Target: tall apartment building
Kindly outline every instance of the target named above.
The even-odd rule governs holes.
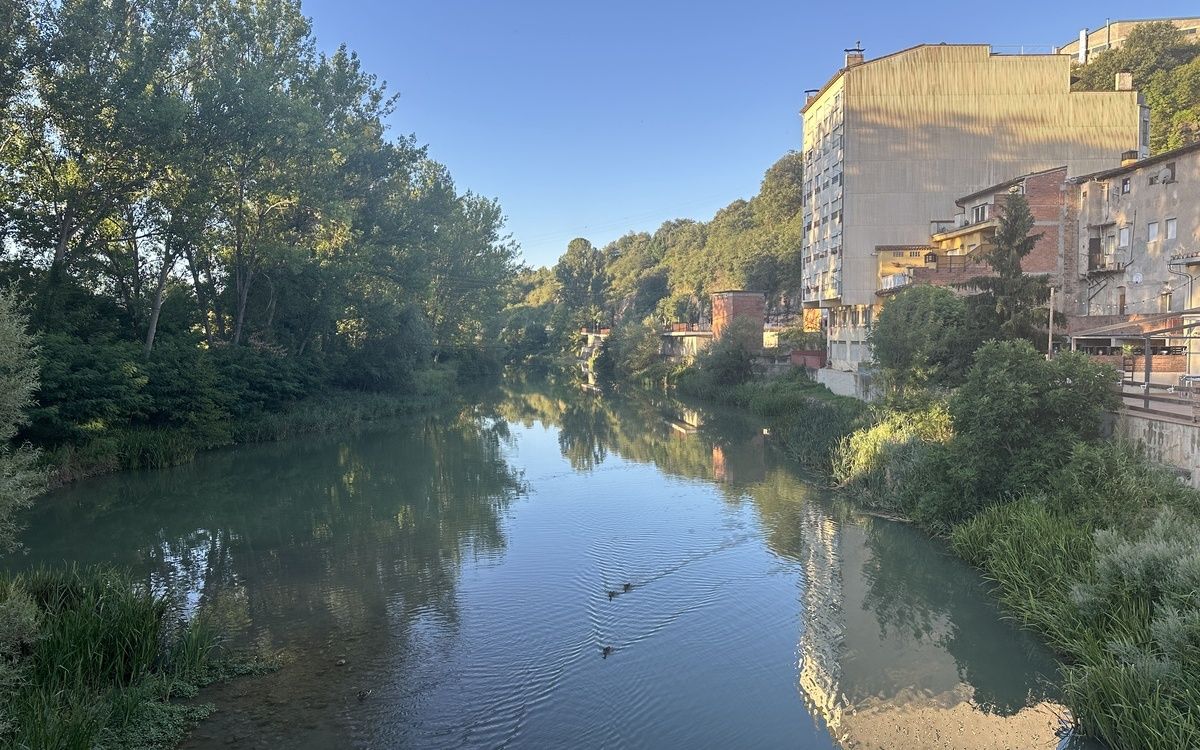
[[[1058,48],[1058,53],[1073,55],[1081,65],[1088,63],[1095,55],[1107,50],[1120,47],[1134,28],[1141,24],[1153,21],[1165,21],[1171,23],[1188,35],[1200,35],[1200,18],[1194,17],[1109,20],[1102,26],[1093,30],[1085,28],[1081,30],[1078,38]]]
[[[830,367],[851,372],[870,358],[867,336],[875,312],[879,283],[878,248],[927,244],[931,221],[953,217],[957,198],[1020,175],[1065,165],[1070,176],[1119,167],[1121,153],[1132,149],[1148,156],[1149,114],[1138,94],[1127,86],[1110,92],[1071,92],[1070,83],[1071,58],[1066,55],[994,55],[988,45],[921,45],[869,61],[860,49],[847,50],[846,63],[821,90],[812,92],[802,110],[804,168],[803,305],[827,309]]]

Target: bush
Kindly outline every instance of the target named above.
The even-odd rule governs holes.
[[[220,375],[211,357],[191,335],[160,339],[142,367],[147,379],[143,391],[148,400],[140,423],[156,429],[178,429],[186,432],[197,448],[208,448],[229,442],[229,409],[231,400],[228,389],[221,386]]]
[[[835,483],[856,493],[860,500],[873,506],[912,514],[914,508],[900,505],[901,489],[907,485],[916,466],[928,459],[924,445],[931,443],[943,445],[949,441],[953,432],[949,412],[944,404],[937,403],[923,409],[912,411],[886,411],[870,426],[859,429],[838,441],[832,456],[832,475]]]
[[[627,321],[614,328],[607,338],[595,364],[595,368],[597,372],[608,377],[620,376],[632,378],[639,378],[665,370],[661,355],[661,331],[651,317],[641,321]]]
[[[1065,353],[1048,362],[1025,341],[992,342],[980,348],[966,380],[948,401],[955,437],[943,448],[931,449],[913,475],[921,478],[903,492],[910,496],[903,501],[919,510],[919,517],[930,527],[944,532],[990,503],[1012,498],[1039,485],[1068,461],[1074,445],[1098,439],[1105,410],[1114,407],[1117,400],[1112,388],[1115,376],[1111,367],[1091,361],[1083,354]]]
[[[1196,518],[1200,494],[1145,461],[1144,456],[1125,445],[1076,445],[1069,462],[1048,479],[1046,493],[1028,494],[1016,502],[990,507],[954,530],[952,540],[956,552],[980,567],[997,583],[1000,598],[1065,656],[1064,689],[1067,700],[1086,731],[1104,740],[1109,746],[1147,750],[1158,747],[1200,747],[1200,718],[1194,710],[1200,703],[1200,584],[1200,523]]]
[[[415,373],[429,364],[433,350],[433,331],[423,312],[411,305],[394,311],[389,318],[369,325],[362,321],[362,330],[348,337],[349,342],[342,365],[337,370],[337,382],[350,388],[386,391],[403,391],[412,388]]]
[[[697,397],[720,401],[729,401],[727,392],[732,388],[748,382],[755,376],[754,353],[747,349],[743,342],[752,338],[757,328],[752,322],[740,318],[727,327],[720,338],[713,341],[678,378],[677,385],[681,390]]]
[[[36,405],[30,412],[31,423],[26,433],[34,441],[45,444],[80,443],[107,430],[128,425],[143,416],[150,405],[150,397],[143,391],[148,379],[142,367],[142,348],[136,343],[105,339],[85,341],[68,334],[44,334],[40,340],[42,365]]]
[[[966,301],[947,287],[919,285],[901,291],[882,308],[870,335],[873,355],[889,386],[902,391],[912,387],[952,387],[962,382],[971,363],[972,354],[982,341],[982,335],[971,327]]]

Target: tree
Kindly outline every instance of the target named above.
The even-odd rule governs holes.
[[[1048,295],[1048,287],[1044,277],[1026,275],[1022,269],[1022,260],[1032,251],[1042,234],[1030,235],[1035,221],[1023,194],[1010,194],[1005,201],[992,247],[984,257],[996,275],[979,277],[971,280],[971,284],[981,290],[979,304],[973,307],[984,317],[983,328],[995,331],[997,337],[1007,339],[1021,338],[1034,341],[1036,329],[1034,314],[1038,305],[1045,301]]]
[[[1154,153],[1200,140],[1200,85],[1198,81],[1197,62],[1200,58],[1200,45],[1168,20],[1136,24],[1120,47],[1102,52],[1094,57],[1087,65],[1076,68],[1076,89],[1092,91],[1112,90],[1117,72],[1131,72],[1135,89],[1143,92],[1151,111],[1150,147]]]
[[[905,289],[884,305],[870,334],[870,342],[875,361],[880,366],[889,384],[900,392],[909,387],[952,387],[961,383],[971,362],[972,355],[982,338],[972,325],[965,300],[948,288],[922,285]]]
[[[560,285],[560,304],[567,310],[571,321],[577,325],[598,325],[604,318],[605,291],[607,287],[606,255],[584,238],[574,238],[568,245],[567,250],[555,266],[555,273]]]
[[[0,551],[11,548],[15,542],[14,515],[29,504],[44,487],[44,474],[37,466],[38,453],[27,444],[15,446],[11,443],[19,428],[28,422],[28,410],[33,404],[33,395],[38,386],[37,352],[33,336],[27,331],[28,321],[18,310],[11,294],[3,291],[0,295]]]

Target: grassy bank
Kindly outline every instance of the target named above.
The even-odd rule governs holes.
[[[196,723],[212,711],[210,706],[180,702],[195,697],[200,686],[219,679],[263,670],[266,666],[250,661],[235,662],[223,656],[214,633],[202,623],[184,624],[170,609],[166,600],[118,571],[101,568],[66,568],[0,576],[0,746],[18,748],[67,750],[173,748]]]
[[[1099,426],[1104,410],[1111,407],[1106,373],[1080,356],[1047,362],[1022,344],[998,344],[985,346],[963,385],[952,392],[912,394],[872,406],[835,396],[798,373],[775,380],[752,379],[732,386],[718,386],[697,368],[678,378],[681,392],[711,401],[744,407],[768,419],[782,449],[822,473],[859,506],[912,520],[932,534],[948,537],[958,555],[980,568],[1014,617],[1043,636],[1064,662],[1064,696],[1082,730],[1114,747],[1147,750],[1200,747],[1200,493],[1182,484],[1170,471],[1151,465],[1139,447],[1101,439]]]
[[[111,430],[81,444],[68,444],[46,451],[45,458],[51,489],[84,478],[122,470],[163,468],[190,462],[202,451],[223,446],[280,440],[302,435],[326,432],[372,421],[416,413],[449,403],[456,393],[455,372],[449,369],[432,369],[422,372],[413,391],[400,394],[344,390],[337,390],[296,401],[280,411],[261,411],[236,418],[217,429],[196,430],[185,426],[164,428],[142,427]]]

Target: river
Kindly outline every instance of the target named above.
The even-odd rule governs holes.
[[[775,453],[761,425],[743,416],[693,409],[661,396],[600,394],[565,384],[513,382],[483,396],[477,405],[321,437],[210,452],[186,467],[99,477],[53,493],[32,511],[20,565],[68,560],[126,565],[190,616],[202,613],[230,633],[230,642],[279,657],[279,671],[211,687],[201,696],[219,709],[193,733],[184,748],[558,748],[1055,748],[1059,714],[1055,661],[1037,641],[1005,620],[977,573],[909,526],[857,514]]]

